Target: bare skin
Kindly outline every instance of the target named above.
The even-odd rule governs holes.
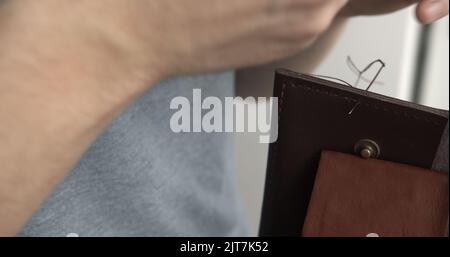
[[[371,8],[365,9],[355,2],[372,2],[368,0],[351,1],[339,0],[138,0],[123,1],[119,0],[78,1],[61,0],[5,0],[0,6],[0,236],[15,235],[57,184],[67,173],[110,120],[145,90],[168,76],[260,65],[295,55],[310,47],[325,32],[334,30],[332,25],[337,16],[365,14]],[[436,19],[448,12],[448,1],[446,10],[428,20]],[[331,46],[323,42],[324,49]]]

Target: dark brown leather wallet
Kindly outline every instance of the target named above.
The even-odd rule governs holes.
[[[270,146],[260,230],[260,236],[361,236],[379,232],[388,236],[435,236],[444,235],[448,225],[448,111],[435,109],[395,99],[337,83],[285,70],[277,70],[275,81],[274,96],[278,98],[278,140]],[[381,217],[392,217],[393,221],[383,227]],[[403,215],[408,215],[409,223],[394,222],[407,217]],[[417,184],[411,185],[412,181],[426,181],[427,185]],[[397,205],[389,207],[391,195]],[[353,227],[349,225],[349,217],[356,222]],[[319,164],[323,166],[316,180]],[[421,209],[427,210],[431,206],[435,209],[428,211],[414,211]],[[413,227],[416,221],[420,224],[423,228]],[[382,215],[374,210],[385,209]],[[373,158],[369,160],[363,159],[359,155]],[[358,193],[368,195],[365,197],[357,197]],[[375,183],[369,187],[363,183]],[[388,188],[380,194],[382,187]],[[363,188],[373,188],[365,192]],[[427,201],[435,204],[426,205]],[[398,204],[404,200],[404,205]],[[335,212],[329,211],[335,207]]]

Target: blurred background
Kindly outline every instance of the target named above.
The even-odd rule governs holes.
[[[449,22],[448,17],[430,26],[422,26],[416,20],[413,8],[389,15],[373,17],[364,17],[352,19],[333,51],[317,70],[315,74],[331,76],[343,79],[349,82],[354,82],[356,77],[346,64],[346,57],[350,55],[357,66],[362,67],[377,59],[382,59],[387,65],[380,76],[378,81],[383,82],[374,86],[371,91],[385,95],[441,109],[449,110]],[[252,133],[241,133],[236,135],[236,174],[239,189],[246,211],[252,235],[257,235],[261,211],[268,149],[268,145],[258,143],[258,134]]]

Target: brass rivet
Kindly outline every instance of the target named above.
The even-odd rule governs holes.
[[[354,149],[355,153],[359,155],[363,158],[365,159],[374,158],[378,158],[380,154],[380,148],[376,142],[372,140],[368,139],[364,139],[359,141],[355,144],[355,145]]]
[[[361,155],[364,159],[368,159],[372,157],[373,153],[371,149],[367,148],[363,149],[362,149],[360,153]]]

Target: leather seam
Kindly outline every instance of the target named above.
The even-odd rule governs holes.
[[[369,108],[374,110],[387,112],[393,114],[397,116],[402,116],[405,118],[411,119],[411,118],[428,123],[430,123],[436,126],[440,126],[443,124],[438,123],[426,118],[408,113],[403,111],[403,112],[399,111],[391,110],[385,107],[380,106],[361,102],[361,101],[354,98],[334,93],[327,90],[318,89],[312,88],[314,87],[299,84],[295,84],[291,83],[290,86],[294,88],[298,88],[313,92],[318,94],[327,95],[331,97],[338,98],[351,102],[355,103],[359,103]],[[281,99],[281,103],[283,102],[284,93],[286,85],[284,82],[283,85]],[[281,113],[281,104],[280,105],[280,109],[279,113]]]
[[[280,128],[281,122],[281,115],[283,108],[283,107],[285,100],[285,94],[286,84],[282,84],[282,88],[280,98],[279,106],[278,125],[279,123],[278,128]],[[278,148],[278,143],[276,143],[273,150],[274,156],[270,159],[274,159],[277,160]]]

